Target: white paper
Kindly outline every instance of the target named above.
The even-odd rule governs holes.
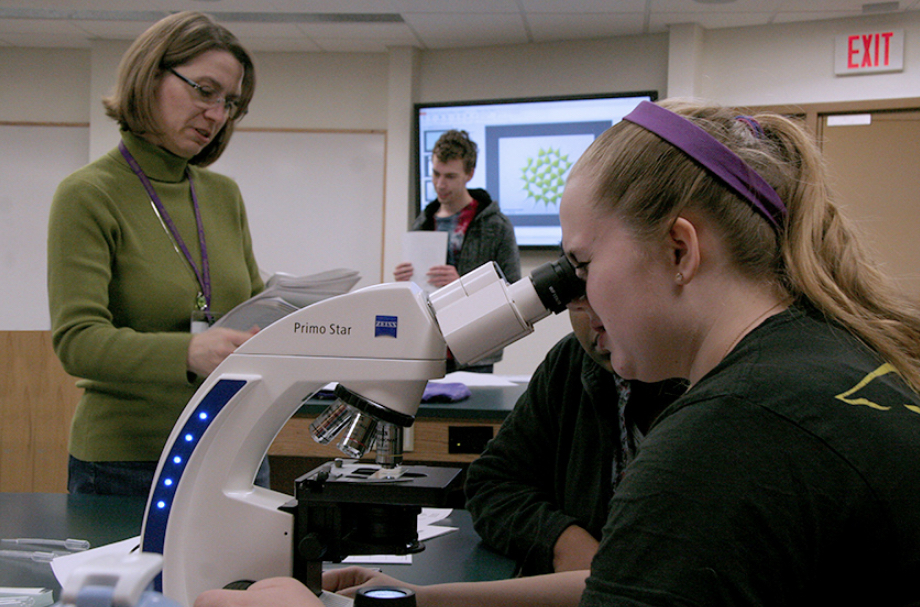
[[[467,386],[482,386],[489,387],[512,386],[519,385],[504,376],[485,373],[477,373],[462,371],[458,371],[447,374],[444,378],[430,380],[431,382],[442,383],[461,383]]]
[[[452,512],[452,508],[433,508],[423,507],[421,512],[418,516],[418,525],[419,531],[423,527],[433,524],[450,516]]]
[[[424,541],[456,530],[458,528],[434,524],[450,516],[452,509],[448,508],[422,508],[422,512],[418,516],[418,524],[417,531],[419,541]]]
[[[414,272],[412,280],[429,294],[438,288],[428,283],[426,275],[429,269],[434,266],[446,264],[448,232],[430,231],[411,231],[403,235],[403,261],[412,263]]]
[[[92,549],[56,557],[51,562],[51,567],[54,574],[59,583],[63,587],[71,573],[77,567],[103,556],[127,556],[140,547],[140,540],[139,536]]]
[[[299,309],[321,300],[348,292],[362,277],[354,270],[340,268],[304,276],[294,276],[283,273],[275,273],[265,283],[265,289],[260,293],[236,306],[216,321],[213,326],[229,328],[247,332],[254,326],[262,328]]]
[[[347,557],[341,562],[352,564],[401,564],[412,565],[412,554],[408,555],[360,555]]]
[[[419,541],[425,541],[457,530],[459,528],[437,525],[431,525],[418,529],[418,537]]]

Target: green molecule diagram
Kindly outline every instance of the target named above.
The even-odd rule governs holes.
[[[524,183],[523,188],[529,198],[533,198],[536,203],[542,203],[546,206],[558,206],[564,187],[566,174],[573,164],[568,154],[562,154],[561,150],[550,147],[546,149],[540,148],[536,156],[527,158],[525,166],[521,170],[521,178]]]

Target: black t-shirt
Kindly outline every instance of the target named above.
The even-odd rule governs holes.
[[[920,399],[893,370],[846,332],[796,308],[773,317],[749,334],[719,365],[663,413],[644,441],[612,501],[612,511],[581,602],[583,606],[639,605],[920,605],[920,585],[915,580],[920,567]]]

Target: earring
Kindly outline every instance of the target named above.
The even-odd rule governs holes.
[[[680,284],[683,282],[684,278],[682,273],[680,272],[678,272],[675,277],[677,283]]]

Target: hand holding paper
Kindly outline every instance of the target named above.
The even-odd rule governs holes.
[[[403,259],[411,264],[414,270],[411,280],[417,284],[429,294],[438,288],[429,283],[427,274],[430,268],[437,266],[442,266],[446,264],[447,243],[447,233],[432,231],[412,231],[403,235]]]

